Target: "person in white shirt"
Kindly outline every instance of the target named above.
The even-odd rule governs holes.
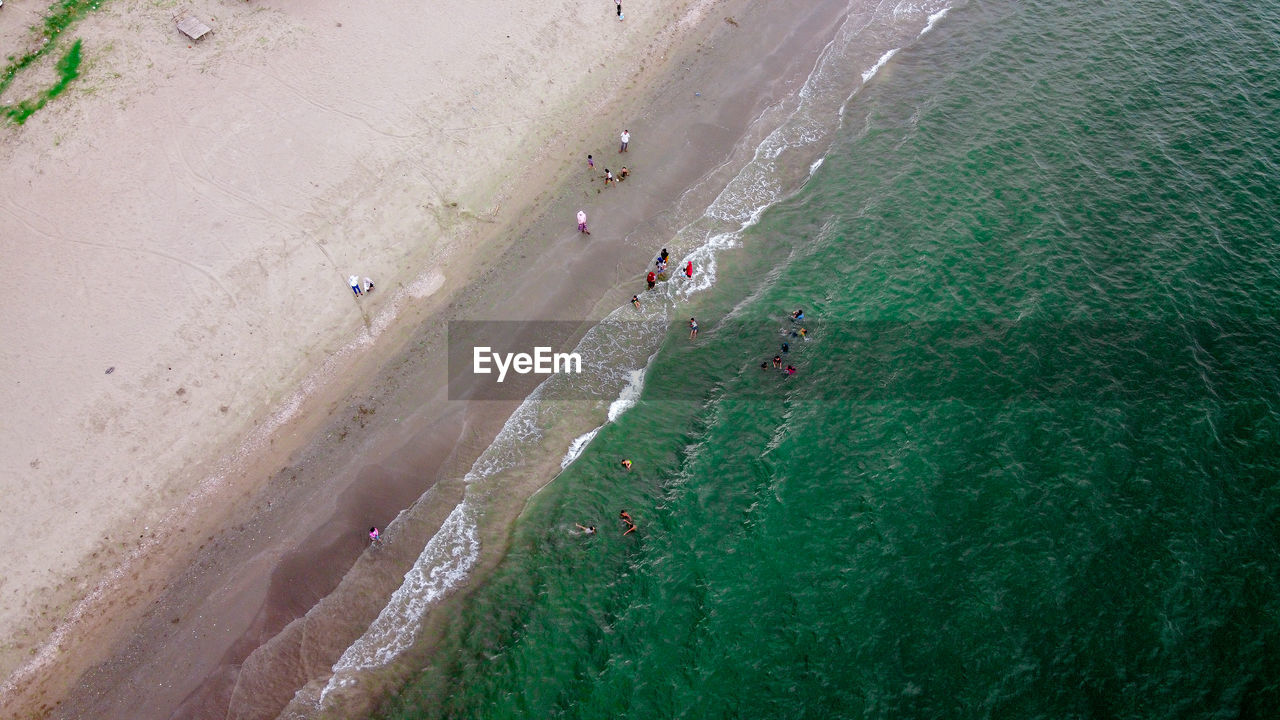
[[[621,143],[619,152],[623,153],[627,152],[630,138],[629,130],[624,129],[620,135],[620,139]]]
[[[360,285],[359,277],[355,275],[349,276],[349,283],[353,292],[357,296],[361,296],[363,292]]]

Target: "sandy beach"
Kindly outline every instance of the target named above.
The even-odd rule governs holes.
[[[456,319],[590,321],[642,290],[645,263],[750,157],[761,122],[799,87],[846,8],[838,2],[805,9],[700,0],[657,6],[626,3],[626,21],[616,19],[612,2],[469,4],[194,3],[186,6],[215,30],[195,44],[172,27],[177,4],[116,0],[73,26],[89,60],[79,81],[23,125],[0,129],[0,237],[14,287],[1,320],[5,431],[0,437],[0,639],[0,712],[15,717],[277,717],[301,687],[323,681],[337,656],[367,627],[414,558],[462,495],[461,477],[502,426],[515,403],[449,401],[445,373],[445,324]],[[44,8],[29,0],[8,0],[0,14],[0,43],[19,47]],[[533,466],[494,524],[503,528],[559,466]],[[605,189],[598,175],[618,157],[617,135],[632,131],[627,183]],[[369,559],[364,534],[369,524],[390,525],[388,551]],[[502,531],[490,527],[482,569],[501,556]],[[0,97],[8,104],[48,78],[38,72]],[[376,290],[357,298],[346,284],[350,275],[375,279]],[[592,218],[589,240],[573,227],[578,208]]]

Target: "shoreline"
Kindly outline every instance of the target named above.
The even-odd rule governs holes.
[[[506,413],[489,407],[478,410],[453,411],[437,419],[436,424],[428,423],[415,431],[394,429],[384,419],[388,408],[406,409],[408,399],[384,400],[379,404],[372,405],[376,412],[368,423],[371,428],[366,434],[371,436],[382,432],[382,439],[362,441],[376,447],[386,448],[398,446],[402,454],[415,456],[403,462],[407,466],[418,466],[430,459],[442,462],[432,483],[437,484],[451,472],[458,478],[461,474],[456,468],[470,464],[464,459],[468,454],[478,455],[488,444],[496,430],[495,424],[500,425]],[[251,491],[224,509],[228,516],[245,517],[244,506],[249,503],[257,504],[258,509],[249,511],[250,522],[241,525],[239,529],[224,530],[217,538],[209,537],[214,546],[213,551],[204,551],[194,564],[198,567],[221,563],[225,567],[229,560],[239,557],[251,559],[259,569],[250,571],[260,576],[280,574],[281,569],[289,565],[288,557],[282,560],[279,549],[291,547],[298,548],[313,540],[314,533],[305,533],[300,537],[282,537],[262,529],[263,524],[270,525],[271,513],[280,511],[272,507],[278,503],[285,505],[306,505],[306,501],[297,497],[298,491],[287,488],[271,488],[274,482],[307,486],[307,478],[295,481],[286,477],[293,469],[308,464],[308,456],[315,456],[315,452],[303,449],[285,454],[294,455],[281,471],[272,474],[272,480],[259,483],[267,486],[265,490]],[[640,263],[646,262],[652,250],[647,244],[662,234],[652,230],[660,224],[655,218],[669,213],[662,201],[653,201],[657,214],[645,218],[642,213],[626,219],[636,230],[625,233],[621,240],[614,239],[609,247],[602,243],[595,246],[598,257],[580,260],[580,264],[590,267],[594,262],[608,257],[616,251],[638,259]],[[328,404],[329,410],[325,414],[335,417],[339,411],[356,410],[356,415],[351,419],[359,425],[360,411],[364,406],[360,400],[369,394],[357,388],[367,380],[377,385],[379,380],[369,380],[379,374],[367,366],[379,364],[367,354],[357,362],[367,369],[356,373],[361,379],[354,384],[358,387],[349,393],[343,392],[334,393],[341,400],[331,397],[311,401],[312,405]],[[505,263],[499,259],[486,266],[490,269],[476,276],[470,287],[485,287],[494,277],[525,278],[524,290],[535,287],[541,282],[545,284],[545,278],[534,271],[510,269],[517,263]],[[542,307],[549,308],[587,307],[593,315],[599,308],[601,301],[608,305],[608,294],[595,293],[599,296],[592,299],[590,291],[570,288],[559,293],[559,297],[546,297]],[[388,496],[379,502],[388,507],[406,507],[402,498],[411,495],[416,498],[422,489],[421,485],[406,482],[405,477],[410,471],[402,470],[398,473],[389,471],[385,479],[373,481],[389,488],[399,487],[398,493],[388,491]],[[126,668],[122,663],[100,666],[88,680],[88,686],[82,686],[81,700],[88,701],[91,706],[102,707],[82,692],[91,689],[95,685],[112,685],[122,677],[131,677],[141,670],[146,677],[145,668]],[[278,434],[302,448],[313,447],[305,437],[314,431],[319,436],[325,430],[313,430],[323,424],[332,431],[338,423],[331,418],[320,418],[318,413],[312,413],[297,420],[292,433],[282,432]],[[468,298],[472,296],[473,302],[483,306],[483,300],[474,300],[474,290],[469,293],[458,289],[466,281],[460,278],[455,284],[450,282],[426,305],[443,304],[446,299],[454,299],[453,307],[465,306]],[[560,179],[556,182],[562,189],[553,204],[576,204],[569,196],[572,192],[570,177],[575,173],[569,168],[576,162],[576,158],[560,161],[561,168],[552,174]],[[165,628],[164,612],[160,609],[152,608],[147,611],[148,620],[144,619],[142,627],[151,627],[149,638],[156,639],[173,634],[172,628]],[[451,430],[443,433],[439,446],[427,452],[406,449],[415,440],[421,440],[428,432],[440,429],[440,423],[448,424]],[[198,577],[190,578],[190,585],[180,587],[177,594],[187,593],[188,603],[194,598],[207,597],[200,594],[201,590],[207,590],[212,572],[206,573],[195,573]],[[408,335],[418,335],[403,318],[392,332],[394,339],[383,339],[383,344],[391,343],[406,347],[415,343]],[[532,228],[523,233],[522,237],[536,237],[540,226],[553,235],[560,222],[545,219],[549,215],[560,216],[549,207],[540,213],[542,220],[534,220]],[[215,703],[222,697],[215,689],[204,696],[198,695],[182,696],[182,708],[197,713],[197,706],[206,701]],[[576,247],[578,239],[571,233],[568,238],[561,238],[550,248],[543,249],[541,258],[549,260],[563,254],[554,247]],[[259,633],[271,631],[288,613],[275,612],[275,620],[267,618],[249,619],[253,623],[260,623]],[[305,609],[310,601],[304,597],[275,597],[274,601],[285,605],[296,604],[295,610]],[[402,367],[392,373],[401,372],[400,378],[416,375],[430,375],[430,368],[424,369],[420,366],[406,370],[402,366],[406,361],[401,359]],[[350,490],[353,486],[353,480],[344,484],[331,481],[327,483],[321,482],[311,491],[318,492],[326,487]],[[507,243],[505,252],[497,253],[499,258],[518,255],[519,239]],[[703,177],[708,170],[694,161],[690,166],[699,166],[701,170],[693,167],[683,170],[687,175],[693,169],[692,177]],[[366,458],[377,456],[381,452],[367,445],[356,452]],[[411,316],[416,314],[420,318],[438,315],[419,307],[405,314]],[[628,192],[643,187],[644,183],[636,183],[634,177],[627,187],[608,191]],[[723,22],[718,16],[702,19],[713,31]],[[363,546],[352,548],[349,543],[340,549],[347,555],[358,555]],[[371,481],[367,474],[362,477],[357,473],[355,483],[367,484]],[[254,531],[254,522],[259,523],[256,532],[266,533],[266,537],[260,538],[249,537]],[[394,393],[394,388],[385,386],[380,389],[382,396],[389,396]],[[637,132],[637,139],[646,144],[655,144],[651,136],[642,138]],[[527,205],[543,207],[542,198],[534,198]],[[266,597],[271,591],[262,591],[263,605],[269,605],[272,600]],[[712,139],[723,144],[729,139],[727,135]],[[336,503],[361,504],[349,498]],[[655,87],[663,84],[663,76],[653,81]],[[670,152],[677,152],[679,143],[673,142]],[[365,464],[366,469],[386,463]],[[279,464],[264,460],[264,467]],[[760,94],[765,91],[760,88],[752,88],[753,92]],[[340,453],[331,447],[327,452],[331,455]],[[328,572],[332,584],[334,573],[332,567]],[[667,84],[678,84],[667,75]],[[413,350],[405,350],[402,355],[412,355]],[[484,427],[492,428],[488,433],[479,429]],[[360,462],[352,461],[348,464],[355,467]],[[386,286],[380,282],[379,287],[380,293]],[[422,347],[423,340],[419,338],[417,347]],[[241,637],[246,639],[250,633],[246,631]],[[166,656],[162,653],[156,653],[158,659]],[[338,579],[345,575],[344,571],[337,574]],[[173,668],[172,673],[181,674],[177,668]],[[160,600],[155,604],[164,606],[165,602]],[[522,305],[518,303],[512,309],[518,309]],[[267,548],[274,547],[278,550],[263,549],[263,545]],[[453,273],[446,273],[446,277],[452,278]],[[683,74],[687,77],[690,72],[686,69]],[[592,136],[601,135],[598,129]],[[350,562],[355,563],[357,558],[353,556]],[[328,547],[325,551],[333,551],[334,547]],[[321,451],[318,456],[324,456],[326,451]],[[619,276],[626,272],[618,269]],[[201,582],[207,585],[203,588],[199,587]],[[362,527],[361,521],[353,524]],[[593,243],[599,241],[593,235]],[[330,535],[341,534],[330,531]],[[116,698],[127,702],[127,698]],[[216,671],[208,676],[215,677]],[[638,121],[635,127],[642,127]],[[608,124],[602,120],[601,126]],[[274,587],[278,583],[268,583]],[[673,71],[672,76],[679,74]],[[261,544],[255,544],[259,539]]]

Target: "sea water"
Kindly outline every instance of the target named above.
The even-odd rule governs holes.
[[[496,572],[469,595],[432,659],[384,708],[388,718],[1272,717],[1280,705],[1280,88],[1280,6],[1236,0],[1136,0],[1120,3],[1041,3],[970,0],[883,62],[856,95],[830,98],[842,118],[809,182],[756,217],[718,254],[715,284],[673,302],[643,372],[619,359],[616,373],[628,399],[604,426],[575,445],[563,474],[531,501]],[[784,341],[795,376],[771,367]],[[696,314],[703,329],[692,342],[680,320]],[[624,537],[624,508],[639,528]]]

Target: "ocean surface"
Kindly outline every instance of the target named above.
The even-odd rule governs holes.
[[[970,2],[885,5],[832,44],[791,114],[702,218],[671,244],[701,269],[694,282],[666,284],[638,311],[625,305],[598,332],[652,334],[625,344],[626,357],[594,358],[609,420],[574,444],[562,474],[529,502],[501,565],[467,596],[431,659],[383,707],[384,718],[1265,718],[1280,705],[1280,6],[1236,0],[1133,0],[1121,3]],[[333,688],[391,656],[397,616],[410,625],[422,597],[437,598],[472,567],[479,540],[468,528],[500,476],[521,469],[514,442],[553,444],[554,434],[519,430],[591,402],[548,389],[473,470],[477,488],[424,553],[424,569],[339,665]],[[795,376],[771,367],[784,341]],[[687,317],[697,316],[702,331],[690,341]],[[624,536],[623,509],[638,527]]]

